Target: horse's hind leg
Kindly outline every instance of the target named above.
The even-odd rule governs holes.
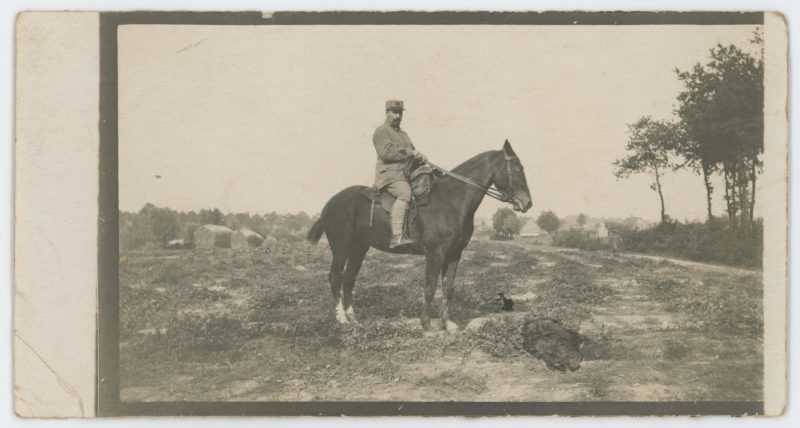
[[[443,257],[440,251],[434,251],[426,255],[426,277],[424,295],[424,301],[421,319],[422,328],[426,331],[430,329],[430,317],[429,313],[435,296],[435,292],[438,285],[439,277],[442,267],[442,263]]]
[[[351,249],[347,259],[347,264],[344,272],[342,284],[343,288],[343,297],[345,314],[349,322],[357,322],[354,311],[352,295],[356,279],[363,262],[365,256],[369,248],[369,245],[354,245]]]
[[[334,251],[329,277],[329,281],[335,304],[335,310],[336,320],[340,323],[345,325],[348,321],[344,309],[342,301],[342,295],[343,271],[347,258],[346,253],[339,251]]]

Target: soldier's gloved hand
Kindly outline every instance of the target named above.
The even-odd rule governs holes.
[[[427,157],[423,154],[420,152],[416,150],[414,150],[413,155],[423,163],[427,161]]]

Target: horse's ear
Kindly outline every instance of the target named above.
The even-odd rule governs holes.
[[[513,150],[508,140],[506,139],[504,144],[503,147],[504,153],[509,156],[516,157],[516,155]]]

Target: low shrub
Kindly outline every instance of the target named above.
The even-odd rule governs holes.
[[[702,223],[698,222],[686,223],[673,222],[660,224],[650,229],[638,230],[619,228],[617,232],[621,238],[620,249],[626,251],[667,255],[705,262],[713,262],[736,266],[761,267],[763,247],[763,224],[760,220],[755,223],[751,231],[743,231],[723,219],[716,219],[712,222]]]
[[[524,353],[521,330],[522,324],[520,321],[511,317],[503,317],[489,320],[476,330],[470,331],[466,337],[466,341],[473,346],[490,355],[501,358],[513,357]]]
[[[608,239],[595,238],[587,235],[579,230],[572,229],[570,230],[557,232],[553,238],[553,245],[562,247],[579,249],[587,251],[597,251],[610,249],[610,245]]]

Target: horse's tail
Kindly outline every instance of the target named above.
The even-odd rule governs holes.
[[[317,244],[321,238],[324,232],[321,216],[311,227],[306,235],[306,239],[309,243],[313,244]]]

